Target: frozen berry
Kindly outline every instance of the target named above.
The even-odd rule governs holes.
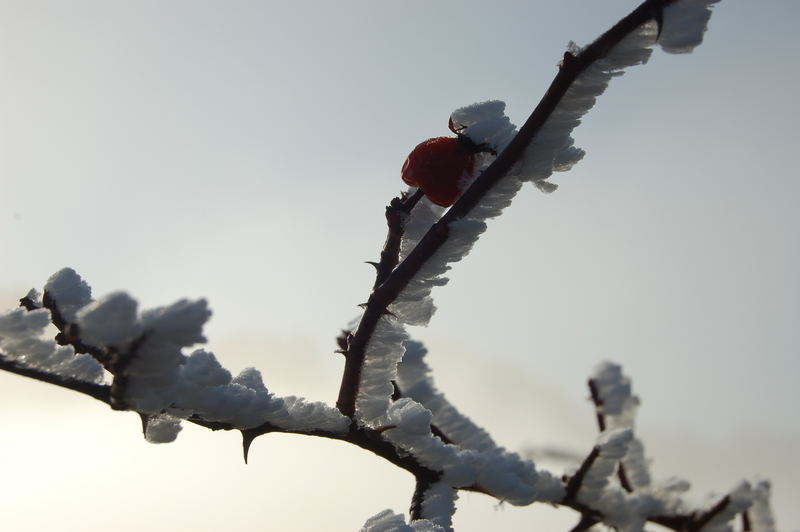
[[[415,147],[406,159],[401,172],[402,180],[409,185],[420,188],[431,201],[441,206],[447,207],[453,204],[462,191],[474,171],[476,151],[473,144],[465,138],[457,137],[439,137],[426,140]]]

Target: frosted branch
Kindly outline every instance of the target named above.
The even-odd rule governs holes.
[[[414,475],[416,485],[409,521],[388,509],[367,520],[362,531],[450,532],[459,490],[479,492],[514,505],[547,502],[572,508],[582,516],[573,530],[587,530],[600,522],[621,531],[641,531],[648,521],[676,530],[728,531],[737,515],[754,531],[770,532],[776,529],[769,506],[769,483],[741,483],[728,494],[700,507],[687,503],[688,482],[676,480],[652,482],[641,442],[635,437],[634,422],[639,400],[618,364],[603,363],[594,370],[589,383],[600,433],[590,453],[575,471],[560,478],[496,444],[489,434],[457,410],[434,385],[421,343],[409,340],[405,325],[427,325],[435,311],[431,291],[446,284],[449,269],[468,254],[491,219],[500,215],[527,181],[546,193],[554,191],[553,173],[567,170],[582,159],[585,151],[575,146],[572,132],[613,80],[630,67],[647,63],[657,43],[668,53],[688,53],[702,42],[715,0],[647,0],[594,42],[582,48],[570,42],[548,91],[519,130],[506,117],[504,102],[488,101],[455,110],[450,117],[453,128],[479,148],[474,175],[464,176],[465,190],[447,212],[413,188],[393,200],[386,209],[388,232],[376,269],[376,278],[358,325],[337,339],[346,361],[336,407],[291,396],[278,398],[267,389],[259,371],[249,367],[235,376],[204,348],[203,328],[211,313],[205,300],[181,300],[163,307],[140,311],[137,300],[122,291],[94,299],[90,287],[73,269],[65,268],[49,278],[41,295],[33,290],[20,300],[21,308],[0,314],[0,369],[92,396],[116,409],[136,411],[142,416],[144,437],[155,444],[175,441],[184,420],[213,430],[240,430],[245,457],[254,438],[275,432],[295,433],[345,441],[369,451]]]

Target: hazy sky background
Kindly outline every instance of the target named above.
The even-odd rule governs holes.
[[[636,5],[624,0],[331,2],[0,0],[0,306],[7,307],[65,265],[77,269],[98,296],[124,288],[148,308],[184,297],[207,297],[215,314],[206,330],[210,348],[233,373],[249,365],[260,369],[270,390],[334,403],[342,367],[332,340],[367,297],[374,273],[363,261],[376,259],[385,236],[383,206],[402,189],[398,170],[414,144],[445,133],[450,111],[478,100],[503,99],[513,122],[521,125],[549,83],[569,39],[585,45]],[[780,530],[800,530],[799,326],[800,312],[800,184],[796,168],[800,45],[794,34],[800,6],[795,0],[726,1],[716,7],[704,45],[687,57],[654,52],[650,62],[615,81],[574,135],[587,156],[571,173],[555,175],[560,190],[547,197],[528,185],[453,272],[449,286],[433,291],[439,310],[428,328],[411,331],[428,345],[437,383],[453,402],[511,450],[555,445],[587,454],[596,433],[584,381],[595,364],[607,358],[622,363],[642,401],[637,424],[657,478],[678,475],[692,480],[698,494],[729,489],[739,478],[773,478],[774,504]],[[310,438],[265,435],[253,444],[250,466],[242,465],[238,436],[186,427],[175,444],[155,446],[143,442],[135,414],[114,413],[90,399],[19,377],[0,374],[0,527],[4,530],[212,530],[250,526],[266,530],[354,530],[383,508],[406,511],[414,487],[411,477],[355,447]],[[483,496],[464,494],[457,504],[456,530],[566,530],[578,520],[573,511],[508,507]]]

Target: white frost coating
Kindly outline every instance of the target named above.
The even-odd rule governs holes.
[[[253,390],[259,392],[267,393],[267,389],[263,382],[263,381],[260,371],[252,367],[250,367],[243,370],[234,378],[232,382]]]
[[[202,299],[196,301],[180,300],[168,306],[144,311],[140,319],[140,329],[144,334],[144,339],[127,369],[129,375],[144,376],[158,375],[175,367],[183,361],[182,348],[205,342],[206,340],[202,333],[203,326],[211,314],[206,301]]]
[[[649,471],[649,462],[644,453],[644,445],[638,438],[634,437],[631,442],[629,448],[628,453],[623,457],[622,462],[624,466],[627,479],[634,489],[641,489],[650,486],[651,482],[651,477]]]
[[[560,477],[558,477],[547,471],[542,470],[537,472],[536,479],[534,486],[536,493],[536,501],[545,502],[555,503],[561,501],[565,495],[565,487]]]
[[[433,413],[432,423],[438,427],[450,440],[464,449],[469,449],[479,451],[487,451],[496,449],[496,444],[487,432],[473,423],[470,419],[462,414],[448,402],[444,395],[437,390],[430,374],[430,369],[423,359],[427,351],[422,343],[410,340],[405,343],[406,352],[398,368],[397,383],[404,396],[412,398]]]
[[[656,29],[654,23],[646,23],[624,39],[604,58],[597,61],[578,76],[526,149],[520,162],[509,173],[522,181],[531,181],[545,192],[553,191],[554,186],[544,181],[550,177],[554,171],[566,171],[583,158],[584,151],[575,147],[572,132],[575,127],[580,124],[581,119],[594,105],[597,99],[606,89],[611,79],[622,74],[624,68],[646,63],[651,52],[650,47],[655,43]],[[568,50],[575,55],[581,50],[571,42]]]
[[[397,371],[397,365],[403,356],[404,350],[403,343],[407,338],[407,334],[402,326],[396,319],[389,315],[384,315],[378,322],[367,346],[356,401],[356,416],[360,421],[368,426],[374,427],[385,426],[387,422],[387,415],[391,402],[391,397],[394,391],[391,381],[395,378]]]
[[[4,341],[11,345],[14,340],[24,340],[31,337],[38,337],[43,333],[45,328],[50,322],[50,316],[49,311],[42,309],[35,310],[30,312],[21,308],[17,308],[6,312],[0,315],[0,341]],[[20,356],[24,356],[25,353],[18,354],[9,352],[9,354]]]
[[[112,347],[123,354],[137,347],[126,370],[129,376],[156,376],[175,368],[183,362],[182,348],[205,342],[201,329],[211,315],[205,300],[192,301],[181,300],[168,306],[144,311],[140,317],[137,313],[138,303],[126,293],[119,292],[106,296],[82,309],[78,314],[77,319],[83,341],[98,347]]]
[[[417,244],[434,223],[439,219],[446,209],[430,201],[427,197],[424,196],[415,206],[412,210],[409,217],[404,226],[404,233],[401,242],[401,247],[399,256],[401,261],[405,259],[410,252]],[[411,187],[407,193],[411,195],[418,189]]]
[[[403,397],[392,403],[388,411],[388,423],[393,426],[409,434],[413,434],[427,436],[431,430],[431,423],[432,415],[430,411],[419,403],[407,397]]]
[[[429,322],[435,311],[435,306],[430,295],[433,286],[442,286],[449,281],[445,278],[436,279],[422,279],[413,286],[408,286],[400,297],[388,309],[405,323],[411,325],[425,325]],[[445,209],[431,202],[427,197],[423,197],[412,210],[405,224],[399,256],[400,261],[404,260],[431,227],[441,216]],[[411,188],[408,193],[412,194],[417,189]]]
[[[168,306],[147,310],[142,313],[141,320],[143,326],[148,332],[148,338],[158,339],[162,337],[170,342],[188,346],[198,343],[203,343],[207,340],[202,334],[202,328],[211,315],[211,311],[207,308],[207,302],[203,299],[192,301],[182,299]]]
[[[605,417],[606,425],[608,429],[627,428],[633,430],[635,421],[636,411],[640,403],[639,398],[632,394],[631,382],[629,378],[623,375],[621,366],[608,362],[602,362],[596,366],[591,377],[602,404],[596,410]],[[640,440],[634,437],[630,443],[628,452],[622,460],[625,467],[626,476],[635,490],[650,487],[651,481],[649,470],[649,464],[644,452],[644,447]]]
[[[451,113],[451,120],[459,132],[467,136],[477,145],[487,144],[499,153],[504,149],[517,133],[516,127],[505,114],[505,101],[493,100],[473,104],[457,109]]]
[[[759,480],[754,487],[754,500],[749,512],[750,519],[753,532],[775,532],[776,527],[769,501],[770,497],[770,483],[766,480]]]
[[[66,321],[71,322],[75,321],[77,311],[87,305],[92,301],[91,296],[91,290],[88,284],[71,268],[64,268],[51,276],[45,284],[44,290],[55,302],[59,311]]]
[[[360,532],[446,532],[445,529],[437,525],[426,519],[414,520],[410,525],[406,523],[402,515],[396,514],[391,510],[387,509],[370,518],[360,530]]]
[[[444,528],[426,519],[421,519],[417,520],[413,520],[410,524],[411,530],[415,532],[446,532]]]
[[[429,411],[405,397],[397,407],[390,409],[390,419],[395,420],[394,427],[383,432],[383,436],[401,450],[414,456],[423,466],[443,472],[442,481],[449,486],[462,487],[476,484],[495,497],[515,505],[526,505],[537,499],[537,491],[538,475],[532,462],[524,460],[517,455],[500,448],[493,451],[480,452],[462,449],[455,445],[446,444],[429,430],[423,432],[421,428],[425,411],[429,417]],[[405,415],[411,416],[411,420],[407,422],[401,419]],[[542,485],[552,492],[552,487],[549,483]]]
[[[87,382],[102,383],[104,380],[104,369],[94,358],[85,353],[75,354],[71,347],[60,347],[57,352],[62,352],[62,362],[54,368],[55,372],[63,376]]]
[[[610,482],[617,469],[617,465],[628,452],[634,440],[631,430],[626,428],[621,428],[603,431],[598,439],[599,454],[586,473],[578,491],[578,501],[601,513],[604,517],[604,523],[622,532],[642,532],[648,516],[659,515],[670,515],[670,511],[679,508],[679,503],[670,505],[665,495],[646,489],[629,494]],[[674,489],[675,485],[668,488]]]
[[[365,525],[361,528],[361,532],[407,532],[411,529],[406,524],[403,516],[396,514],[391,509],[386,509],[377,514],[366,521]]]
[[[448,532],[452,532],[452,517],[456,510],[455,506],[455,502],[458,497],[457,490],[446,484],[440,482],[431,486],[425,491],[422,502],[422,506],[421,517],[441,527]]]
[[[546,475],[540,478],[532,463],[495,445],[487,435],[452,408],[427,380],[427,368],[421,360],[424,349],[418,342],[405,341],[409,349],[404,355],[396,350],[381,358],[379,351],[392,348],[387,341],[398,342],[398,334],[405,336],[402,329],[396,328],[396,320],[387,316],[378,325],[377,345],[370,344],[369,354],[373,348],[379,356],[362,373],[362,382],[356,411],[363,421],[375,427],[386,426],[394,427],[383,432],[383,436],[404,452],[411,454],[423,465],[432,469],[443,471],[443,481],[446,485],[459,487],[477,484],[496,497],[515,505],[529,504],[537,499],[540,487],[546,500],[558,500],[563,494],[563,489],[557,480]],[[452,434],[457,445],[446,444],[431,432],[431,423],[435,415],[426,405],[416,401],[413,395],[417,392],[430,399],[439,417],[435,420],[443,420],[447,437]],[[394,402],[390,399],[393,389],[390,380],[398,378],[403,393],[409,395]],[[405,358],[398,368],[396,360],[401,356]],[[460,435],[465,443],[458,441]]]
[[[683,513],[690,513],[687,509],[682,496],[690,490],[690,483],[684,479],[675,477],[671,477],[657,483],[647,490],[659,501],[662,515],[673,515]]]
[[[122,292],[117,292],[108,295],[93,303],[81,309],[77,316],[77,322],[79,326],[82,340],[97,347],[112,346],[121,349],[127,346],[142,331],[137,319],[137,302],[127,294]]]
[[[618,463],[626,453],[633,436],[632,432],[628,428],[603,431],[598,438],[597,445],[599,449],[599,454],[586,473],[578,491],[578,501],[593,507],[599,502],[608,483],[610,478],[615,474]]]
[[[533,463],[527,460],[523,460],[518,454],[499,448],[497,452],[485,452],[477,453],[469,451],[464,452],[468,463],[477,470],[477,483],[497,498],[513,505],[526,505],[538,499],[540,495],[537,490],[540,483],[538,474]]]
[[[251,428],[267,423],[289,430],[345,432],[350,422],[338,410],[322,403],[311,403],[296,397],[276,397],[267,390],[257,369],[248,368],[233,380],[230,373],[219,364],[214,355],[203,350],[195,350],[190,356],[184,357],[180,365],[157,376],[141,377],[129,377],[125,400],[132,410],[155,415],[165,412],[177,418],[187,418],[196,415],[207,421],[227,423],[237,428]]]
[[[401,423],[383,433],[384,438],[403,451],[413,455],[422,465],[431,469],[445,471],[443,479],[451,486],[467,486],[475,483],[477,479],[476,462],[467,458],[466,451],[460,450],[457,446],[445,444],[429,430],[423,433],[413,430],[407,430],[405,424]],[[391,414],[396,417],[402,413],[392,409]]]
[[[733,532],[734,528],[730,524],[732,520],[751,506],[756,497],[756,493],[748,482],[742,480],[728,495],[729,501],[725,508],[717,514],[702,528],[703,532]],[[723,497],[714,497],[710,503],[712,506],[718,502]]]
[[[75,317],[83,341],[116,354],[121,361],[126,381],[124,403],[130,409],[152,416],[146,434],[148,440],[156,442],[173,441],[179,429],[179,418],[199,416],[206,421],[227,423],[236,428],[250,428],[269,423],[287,430],[345,432],[351,422],[335,408],[318,402],[312,403],[296,397],[276,397],[267,390],[257,370],[248,368],[234,379],[212,353],[199,349],[187,356],[183,354],[184,349],[205,341],[201,330],[211,314],[204,300],[194,301],[182,300],[167,306],[138,313],[138,303],[126,293],[115,293],[80,308]],[[0,346],[12,357],[32,367],[44,366],[49,371],[94,381],[102,380],[102,367],[88,355],[74,356],[71,347],[55,348],[55,344],[38,338],[49,321],[48,310],[25,312],[21,310],[0,316]],[[63,270],[49,279],[49,284],[57,294],[76,308],[80,299],[75,294],[90,294],[86,285],[72,270]]]
[[[474,104],[458,109],[451,114],[451,120],[456,127],[466,126],[460,132],[470,138],[476,145],[486,145],[492,148],[498,153],[502,152],[517,133],[516,127],[505,114],[505,102],[496,100]],[[482,221],[499,216],[504,208],[508,206],[512,198],[521,187],[521,182],[514,178],[505,178],[493,187],[473,210],[469,217]],[[496,156],[486,153],[479,153],[477,159],[473,179],[489,166]]]
[[[179,432],[183,429],[180,425],[180,419],[174,417],[166,414],[156,416],[152,417],[146,421],[145,436],[146,440],[151,443],[169,443],[175,441]]]
[[[191,354],[184,362],[181,367],[181,377],[186,381],[195,385],[207,387],[225,385],[231,382],[232,378],[231,373],[220,365],[213,353],[198,349]]]
[[[602,404],[596,409],[607,417],[607,422],[621,422],[621,426],[628,426],[628,412],[635,409],[639,403],[638,397],[632,395],[630,379],[623,375],[621,366],[610,362],[604,361],[597,365],[592,373],[591,378],[595,385]],[[625,420],[620,420],[623,416]]]
[[[44,309],[28,311],[20,308],[0,314],[0,352],[8,358],[23,366],[63,377],[76,379],[87,382],[99,383],[103,381],[103,367],[91,357],[85,354],[76,355],[70,346],[57,346],[53,340],[43,338],[44,332],[50,321],[50,312]]]
[[[434,286],[441,286],[447,283],[447,278],[442,276],[451,268],[449,264],[458,261],[467,256],[477,238],[486,228],[486,223],[478,221],[465,219],[452,222],[448,225],[449,236],[445,243],[435,252],[398,296],[393,304],[389,306],[389,311],[404,323],[416,325],[426,325],[433,312],[432,302],[430,303],[430,292]],[[427,310],[420,312],[417,307],[421,304]]]
[[[516,128],[504,113],[505,103],[501,101],[489,101],[460,108],[453,112],[451,116],[454,124],[468,126],[462,132],[478,145],[485,144],[491,146],[499,153],[504,149],[517,133]],[[522,185],[518,178],[506,177],[492,188],[470,214],[470,218],[482,221],[499,216],[504,208],[508,206]],[[494,156],[487,154],[482,154],[476,166],[476,174],[480,173],[494,160]]]
[[[691,52],[701,44],[711,16],[711,7],[720,0],[682,0],[670,5],[665,8],[662,32],[659,40],[659,44],[665,52],[677,54]]]

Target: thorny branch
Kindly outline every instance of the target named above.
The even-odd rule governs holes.
[[[422,496],[428,488],[441,478],[441,472],[426,467],[419,463],[413,455],[401,451],[391,443],[381,438],[380,432],[351,424],[348,432],[344,434],[321,430],[298,430],[284,429],[268,423],[253,428],[241,430],[229,424],[206,420],[199,416],[191,416],[187,421],[211,430],[240,430],[243,438],[243,451],[246,462],[250,445],[256,437],[266,434],[280,433],[319,437],[347,442],[370,452],[411,473],[416,478],[416,487],[411,507],[412,513],[420,511]],[[0,353],[0,369],[48,383],[90,396],[112,407],[112,386],[85,382],[59,376],[18,365]],[[576,473],[565,481],[566,495],[557,505],[571,508],[581,513],[582,519],[572,531],[588,530],[594,524],[602,521],[602,515],[578,501],[577,496],[586,473],[599,455],[599,448],[595,446]],[[726,497],[705,513],[696,514],[649,517],[650,521],[679,532],[697,532],[724,509],[731,499]],[[458,488],[465,491],[488,494],[487,490],[479,485]],[[53,301],[52,306],[57,309],[57,304]]]
[[[87,395],[107,404],[111,405],[111,387],[108,385],[97,384],[80,380],[65,377],[23,366],[7,358],[4,354],[0,353],[0,369],[5,371],[51,384]]]
[[[689,532],[698,532],[715,517],[720,513],[725,510],[730,503],[730,496],[725,496],[713,507],[704,513],[700,514],[688,528]]]
[[[50,313],[52,323],[59,331],[54,340],[60,345],[68,345],[72,347],[76,353],[82,353],[89,354],[109,371],[115,373],[114,369],[111,365],[111,356],[107,351],[85,343],[80,338],[80,332],[78,326],[75,324],[67,322],[58,308],[56,303],[49,293],[45,290],[42,297],[42,304]],[[20,305],[30,311],[37,307],[27,298],[20,299]]]
[[[582,484],[583,480],[591,467],[600,454],[600,447],[595,446],[590,453],[584,460],[578,470],[567,480],[565,497],[561,500],[562,504],[569,504],[577,501],[577,496]]]
[[[388,229],[387,237],[378,263],[370,262],[376,269],[376,277],[373,287],[373,293],[382,285],[395,269],[399,261],[400,248],[405,228],[405,224],[413,208],[425,194],[418,190],[410,196],[403,194],[399,197],[393,199],[386,208],[386,217]],[[337,408],[345,415],[352,418],[355,412],[355,398],[358,392],[359,382],[364,360],[364,348],[354,348],[355,336],[352,331],[344,331],[342,336],[336,339],[341,351],[345,356],[345,366],[340,387],[339,398],[337,402]],[[365,314],[369,312],[370,301],[363,305],[366,309]],[[387,312],[385,305],[381,311],[381,315]]]
[[[433,225],[419,243],[382,283],[373,290],[365,307],[365,311],[349,345],[338,398],[336,404],[342,414],[352,418],[355,413],[355,404],[367,346],[380,319],[387,309],[423,266],[448,239],[449,224],[465,217],[496,184],[507,174],[545,123],[577,77],[590,66],[607,55],[613,47],[642,25],[651,20],[661,21],[664,7],[677,0],[647,0],[577,55],[566,53],[560,69],[542,99],[511,142],[471,185],[437,223]]]
[[[582,532],[591,529],[595,525],[599,523],[598,519],[587,514],[582,514],[580,521],[569,531],[572,532]]]
[[[410,196],[403,192],[400,197],[394,198],[386,208],[386,217],[388,228],[388,234],[378,263],[370,262],[376,269],[377,273],[373,288],[379,287],[388,277],[397,265],[399,261],[399,253],[406,222],[414,207],[424,195],[420,189]]]
[[[422,505],[426,491],[431,488],[433,483],[429,479],[416,477],[415,488],[410,507],[410,516],[411,520],[420,519],[422,518]]]
[[[355,332],[347,332],[337,340],[346,358],[337,404],[341,413],[353,419],[355,412],[355,403],[367,346],[381,316],[422,267],[448,239],[448,224],[466,216],[519,159],[527,146],[545,123],[576,78],[592,64],[606,56],[614,46],[648,20],[656,20],[661,25],[663,8],[677,0],[647,0],[576,56],[567,52],[558,72],[542,99],[508,146],[428,232],[403,262],[399,263],[399,252],[406,220],[411,211],[422,195],[421,191],[394,199],[386,209],[388,233],[379,262],[373,264],[376,268],[376,279],[363,316]],[[71,346],[76,353],[88,353],[115,377],[112,385],[89,383],[22,366],[0,354],[0,369],[84,394],[115,408],[124,408],[121,398],[124,392],[124,368],[146,337],[140,337],[123,353],[109,346],[100,348],[82,342],[77,325],[66,322],[52,297],[45,291],[42,305],[50,311],[51,321],[59,331],[55,338],[58,344]],[[369,451],[414,475],[416,487],[411,506],[411,518],[420,518],[423,495],[443,474],[421,465],[414,456],[399,449],[381,437],[380,432],[353,424],[345,434],[317,430],[304,431],[283,429],[268,423],[242,431],[244,457],[246,462],[250,445],[257,436],[273,433],[301,434],[345,441]],[[575,474],[565,480],[565,496],[558,504],[580,511],[581,519],[572,531],[588,530],[604,518],[598,512],[578,502],[578,494],[586,474],[599,455],[599,447],[594,447]],[[649,520],[676,531],[699,531],[730,504],[730,496],[726,496],[706,512],[686,515],[652,516]],[[230,425],[193,416],[188,421],[212,430],[239,430]],[[596,409],[597,423],[602,432],[606,427],[605,419],[599,408],[602,404],[594,382],[588,383]],[[620,462],[618,472],[621,484],[628,493],[633,491]],[[19,303],[29,311],[39,307],[26,296]],[[443,432],[433,425],[430,429],[446,443],[451,443]],[[459,488],[468,491],[487,493],[480,485]],[[743,530],[751,529],[747,512],[742,514]]]

